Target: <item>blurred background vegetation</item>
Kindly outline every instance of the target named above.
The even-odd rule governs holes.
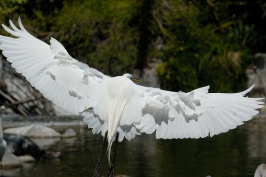
[[[244,71],[248,67],[252,67],[254,54],[266,51],[266,42],[266,2],[261,0],[181,0],[66,0],[0,0],[0,22],[6,24],[10,18],[15,23],[20,15],[24,25],[32,34],[49,43],[50,36],[58,39],[66,48],[72,56],[111,76],[120,75],[126,72],[130,72],[134,69],[143,70],[149,61],[158,61],[156,68],[161,88],[176,91],[180,90],[188,91],[201,86],[211,85],[211,92],[230,92],[242,90],[246,87],[247,79]]]

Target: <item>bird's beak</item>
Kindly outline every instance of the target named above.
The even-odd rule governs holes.
[[[136,83],[141,83],[142,81],[140,79],[133,77],[131,80]]]

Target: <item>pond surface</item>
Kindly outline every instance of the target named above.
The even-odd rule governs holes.
[[[208,176],[215,177],[253,177],[257,166],[265,161],[266,157],[266,119],[258,118],[226,133],[215,136],[211,138],[200,139],[156,140],[154,135],[149,135],[143,134],[130,141],[125,141],[118,143],[115,175],[126,175],[130,177],[204,177]],[[42,147],[49,152],[62,152],[61,158],[42,158],[33,163],[29,163],[20,168],[9,170],[3,170],[4,176],[33,177],[71,177],[92,176],[100,147],[104,138],[99,135],[94,135],[85,127],[78,124],[73,127],[78,137],[66,139],[55,139]],[[104,149],[103,158],[103,163],[100,170],[100,176],[107,176],[108,169],[107,164],[106,154]]]

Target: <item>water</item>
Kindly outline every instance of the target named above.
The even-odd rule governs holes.
[[[265,119],[260,118],[249,122],[237,128],[226,133],[215,136],[211,138],[200,139],[164,140],[156,140],[154,135],[141,135],[130,141],[124,141],[118,144],[116,166],[115,175],[125,175],[133,177],[205,177],[209,175],[212,177],[253,177],[257,166],[266,160],[266,124]],[[47,158],[39,159],[35,162],[26,164],[21,168],[3,171],[5,176],[34,177],[69,177],[92,176],[99,149],[103,140],[100,135],[92,135],[91,131],[84,127],[76,125],[74,128],[78,136],[71,139],[62,139],[47,146],[42,146],[49,152],[62,152],[61,158]],[[107,163],[106,154],[103,152],[103,163],[100,172],[100,176],[107,176]]]

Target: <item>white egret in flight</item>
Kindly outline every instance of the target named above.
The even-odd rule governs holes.
[[[100,133],[108,139],[108,157],[110,163],[110,155],[112,143],[117,139],[120,143],[124,138],[129,140],[142,133],[152,134],[156,131],[156,138],[170,139],[185,138],[202,138],[219,134],[234,128],[244,122],[249,120],[259,112],[255,109],[261,108],[263,103],[261,99],[244,97],[252,88],[242,92],[230,94],[220,93],[208,93],[208,87],[199,88],[187,93],[166,91],[156,88],[145,87],[137,85],[133,82],[134,78],[131,74],[124,74],[123,76],[111,77],[107,76],[95,69],[71,57],[61,43],[51,37],[49,45],[36,38],[26,31],[19,18],[18,23],[20,30],[10,21],[11,29],[3,25],[4,29],[14,37],[0,36],[0,48],[7,59],[18,72],[25,76],[27,80],[47,98],[59,107],[69,112],[82,115],[89,128],[92,128],[93,133]]]

